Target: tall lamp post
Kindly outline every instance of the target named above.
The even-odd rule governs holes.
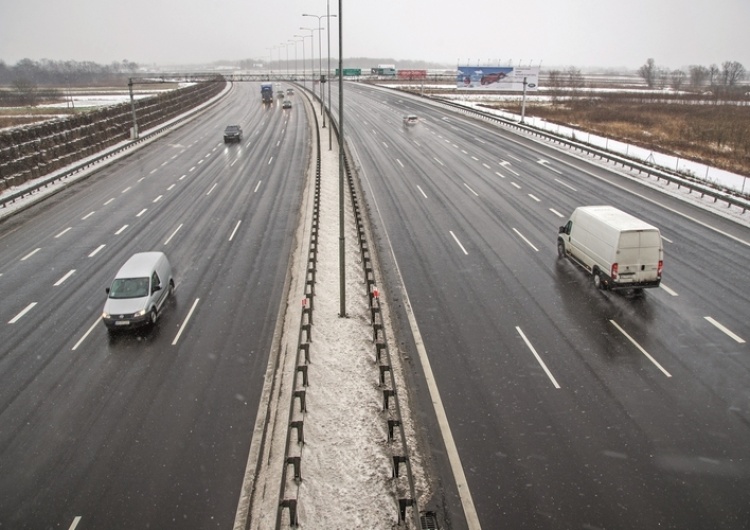
[[[306,69],[305,48],[305,38],[311,38],[311,42],[312,40],[312,35],[307,36],[301,35],[294,35],[294,37],[299,37],[302,39],[303,47],[303,87],[307,88],[306,87]]]
[[[293,39],[295,40],[291,40],[287,41],[291,44],[292,42],[295,46],[295,65],[294,72],[295,82],[297,79],[298,74],[297,69],[298,64],[297,43],[301,42],[300,41],[300,40]],[[303,44],[304,43],[304,39],[302,39]]]
[[[319,43],[319,69],[321,79],[322,77],[322,55],[321,32],[322,28],[321,23],[322,18],[336,17],[337,16],[328,14],[324,15],[303,14],[302,17],[312,17],[318,19]],[[323,117],[323,127],[325,127],[325,121],[324,102],[325,98],[323,85],[321,84],[320,92],[321,106],[321,113]],[[328,37],[328,68],[329,70],[328,75],[330,78],[330,20],[327,31]],[[329,132],[329,144],[330,142],[330,130]],[[330,95],[330,88],[329,93]]]
[[[311,55],[311,61],[312,81],[312,85],[313,93],[315,92],[314,87],[315,74],[314,69],[314,44],[312,38],[315,31],[320,31],[324,28],[317,27],[319,28],[312,28],[300,27],[301,31],[302,30],[310,31],[311,45],[312,50]]]

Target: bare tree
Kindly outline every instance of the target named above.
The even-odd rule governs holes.
[[[548,82],[551,90],[552,104],[555,105],[559,102],[559,94],[562,87],[563,79],[563,73],[559,70],[550,70],[548,73]]]
[[[20,104],[30,106],[36,106],[37,86],[35,82],[20,78],[13,81],[13,86]]]
[[[659,68],[657,71],[657,75],[658,83],[659,87],[663,89],[667,87],[670,75],[670,71],[666,68]]]
[[[692,65],[689,67],[689,71],[690,85],[695,89],[697,89],[704,85],[709,78],[710,74],[709,69],[703,66],[699,65]]]
[[[677,69],[672,71],[670,75],[671,79],[671,87],[676,91],[680,90],[685,80],[686,76],[685,72],[679,69]]]
[[[655,62],[653,58],[649,58],[645,64],[639,68],[638,73],[644,80],[649,88],[653,88],[655,85],[657,77],[657,71]]]
[[[727,61],[722,64],[721,77],[723,86],[731,87],[735,86],[740,81],[744,79],[745,75],[745,69],[743,65],[736,61]]]
[[[713,87],[717,82],[720,71],[717,65],[713,64],[709,67],[709,73],[710,85]]]

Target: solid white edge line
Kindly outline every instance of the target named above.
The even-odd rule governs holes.
[[[73,351],[77,350],[77,349],[90,334],[99,323],[100,322],[100,318],[98,318],[94,323],[71,349]]]
[[[542,359],[528,339],[519,326],[515,326],[515,328],[529,349],[533,354],[536,358],[538,362],[545,372],[548,377],[557,390],[561,388],[552,374]]]
[[[37,305],[37,302],[32,302],[12,319],[7,323],[12,324],[16,323],[19,320],[32,309]]]
[[[386,229],[385,235],[399,280],[398,281],[404,304],[404,309],[406,313],[412,333],[433,406],[457,489],[468,530],[481,530],[479,519],[451,429],[423,340],[411,304],[394,250],[390,241],[390,237]],[[386,226],[376,200],[373,198],[373,202],[382,226]],[[369,186],[371,194],[374,197],[373,189],[366,172],[362,171],[362,176]]]
[[[464,253],[466,255],[468,255],[468,253],[457,237],[453,232],[454,231],[449,231],[451,235],[454,239],[455,241]]]
[[[183,322],[180,326],[180,328],[172,343],[173,346],[176,345],[187,325],[200,299],[196,298],[188,314]]]
[[[658,368],[668,377],[672,378],[672,375],[667,371],[639,344],[616,322],[610,318],[610,322],[637,348]]]
[[[704,318],[713,325],[733,339],[737,342],[741,344],[745,343],[746,341],[734,333],[716,320],[709,316],[705,316]]]

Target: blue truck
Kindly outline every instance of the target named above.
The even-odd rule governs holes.
[[[273,103],[273,83],[261,83],[261,90],[262,100],[264,104],[269,104]]]

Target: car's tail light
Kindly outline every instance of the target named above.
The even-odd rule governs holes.
[[[658,265],[657,271],[657,275],[660,279],[662,274],[663,268],[663,260],[659,260]]]
[[[611,269],[611,276],[612,280],[616,280],[618,277],[618,265],[617,263],[613,263]]]

